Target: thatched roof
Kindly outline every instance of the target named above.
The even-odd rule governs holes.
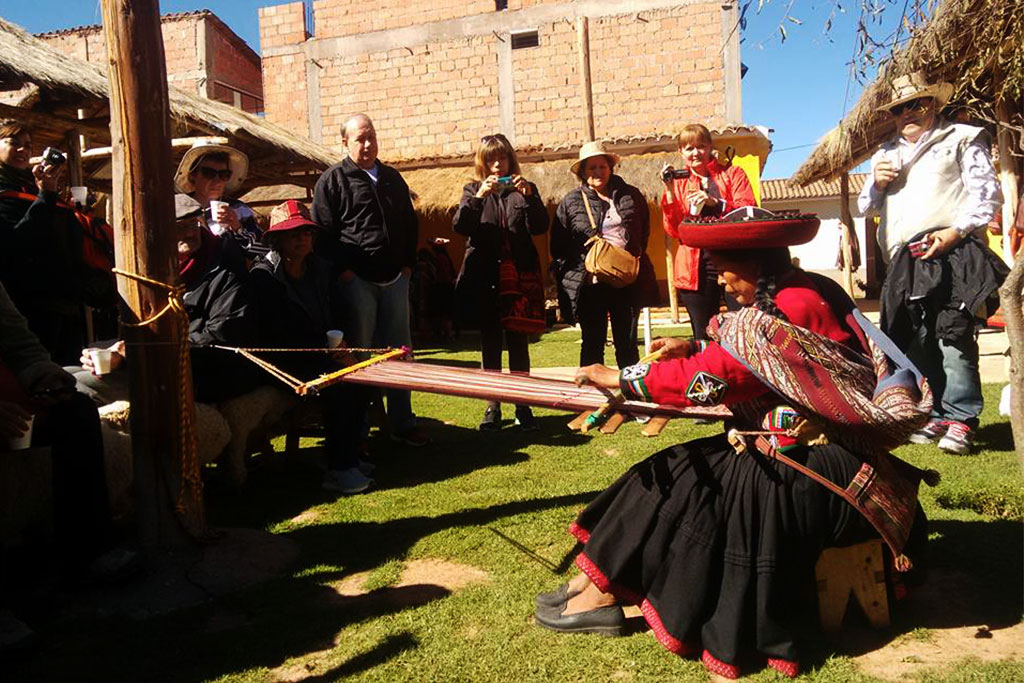
[[[1018,118],[1011,124],[1021,126],[1020,102],[1024,88],[1024,3],[1020,0],[943,0],[932,17],[894,57],[881,76],[865,90],[857,104],[838,126],[827,134],[792,178],[795,183],[804,184],[832,177],[865,161],[883,140],[896,133],[893,118],[877,109],[890,100],[890,84],[895,77],[919,70],[924,71],[932,81],[946,81],[954,84],[954,91],[947,108],[964,110],[971,119],[994,124],[997,119],[992,106],[997,102],[1008,102]]]
[[[38,146],[51,144],[64,148],[64,134],[75,127],[78,108],[86,110],[91,144],[109,144],[109,132],[104,139],[102,129],[109,125],[109,85],[104,69],[61,53],[13,24],[0,19],[0,91],[8,91],[8,98],[0,97],[0,102],[17,105],[34,117],[30,123]],[[250,173],[244,188],[284,182],[311,184],[322,170],[336,161],[339,156],[333,151],[229,105],[190,94],[169,86],[170,109],[176,137],[221,136],[250,156]],[[106,161],[100,158],[86,161],[86,175],[96,174],[91,184],[103,185],[103,171]],[[11,110],[0,107],[0,118],[11,114]],[[9,93],[27,87],[19,96]],[[185,149],[175,149],[176,157]]]

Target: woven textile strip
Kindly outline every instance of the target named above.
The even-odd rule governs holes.
[[[897,368],[868,334],[872,358],[868,358],[845,345],[750,307],[721,317],[719,324],[710,326],[721,346],[773,389],[798,414],[819,426],[831,442],[840,444],[863,459],[865,464],[846,488],[847,498],[876,528],[898,557],[906,543],[916,509],[917,489],[924,473],[890,454],[889,450],[906,442],[909,436],[927,421],[933,400],[927,383],[911,368]],[[733,406],[733,411],[759,423],[765,414],[746,406]]]

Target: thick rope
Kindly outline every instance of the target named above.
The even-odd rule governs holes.
[[[139,328],[151,325],[168,313],[173,314],[178,336],[178,381],[179,435],[181,450],[181,485],[177,493],[175,511],[187,529],[191,526],[185,512],[187,495],[200,528],[188,530],[195,534],[202,534],[205,528],[205,518],[202,503],[202,482],[198,458],[194,419],[194,406],[189,404],[192,393],[191,375],[189,364],[188,315],[183,303],[184,285],[171,285],[137,274],[114,268],[112,273],[163,290],[167,295],[167,304],[157,313],[138,323],[121,322],[125,327]]]

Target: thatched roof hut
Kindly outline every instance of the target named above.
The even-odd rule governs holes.
[[[53,145],[64,149],[69,131],[76,130],[87,136],[93,145],[109,145],[109,86],[106,74],[100,67],[63,54],[13,24],[0,19],[0,117],[20,118],[32,127],[37,146]],[[284,183],[312,185],[322,170],[338,159],[333,151],[229,105],[190,94],[169,85],[170,110],[175,137],[182,140],[174,146],[175,160],[185,151],[192,137],[218,137],[246,152],[252,161],[245,188]],[[109,183],[109,149],[97,148],[82,153],[86,184],[102,188]]]
[[[895,134],[895,123],[891,117],[877,108],[890,100],[890,84],[894,78],[915,71],[923,71],[933,80],[951,82],[955,89],[946,109],[961,110],[972,120],[1024,130],[1020,104],[1024,86],[1024,3],[1020,0],[943,0],[930,20],[916,32],[906,46],[896,53],[882,76],[866,89],[857,104],[836,128],[829,132],[791,179],[802,185],[833,177],[865,161],[883,140]],[[1008,104],[1013,113],[1009,119],[994,111],[998,103]]]

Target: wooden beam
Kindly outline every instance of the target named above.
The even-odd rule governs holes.
[[[588,18],[580,15],[577,19],[577,50],[579,58],[581,98],[583,105],[583,131],[584,141],[590,141],[595,139],[595,131],[593,111],[589,46],[589,33]]]
[[[101,0],[110,89],[115,243],[117,268],[169,285],[178,284],[170,137],[169,98],[158,0]],[[188,333],[172,311],[145,325],[124,328],[130,364],[131,430],[133,454],[135,506],[143,549],[152,557],[167,549],[189,545],[189,533],[201,533],[205,526],[198,464],[195,458],[194,426],[195,418],[188,353],[180,357],[182,337]],[[118,282],[127,323],[149,320],[166,306],[169,294],[162,288],[121,277]]]
[[[672,323],[680,323],[679,313],[678,296],[674,283],[675,276],[674,269],[674,259],[676,248],[675,239],[671,237],[666,233],[664,237],[667,287]]]
[[[849,206],[850,199],[849,178],[848,172],[844,171],[840,177],[840,219],[843,225],[841,232],[841,250],[843,262],[842,279],[842,285],[851,299],[855,299],[853,267],[853,253],[852,240],[856,239],[856,232]]]
[[[63,117],[43,113],[30,109],[0,103],[0,117],[14,119],[26,124],[31,128],[54,129],[58,130],[62,133],[72,130],[76,130],[106,139],[110,139],[110,131],[107,127]]]
[[[207,142],[213,144],[227,145],[230,142],[228,138],[217,136],[198,136],[196,137],[176,138],[171,140],[170,144],[172,149],[189,148],[198,142]],[[111,156],[113,152],[113,147],[108,146],[92,148],[81,152],[81,159],[86,160],[103,159]],[[37,158],[33,158],[32,163],[37,163],[41,160],[41,156]]]

